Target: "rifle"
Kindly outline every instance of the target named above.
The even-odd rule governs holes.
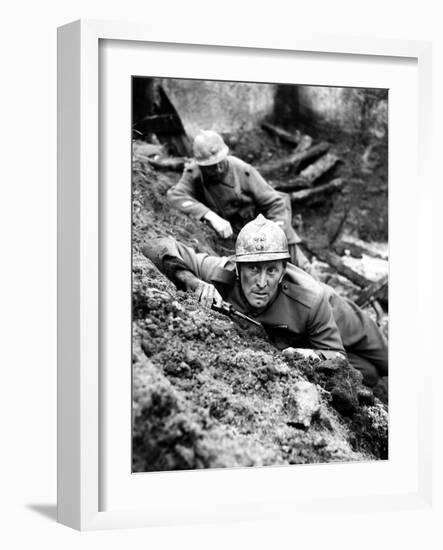
[[[212,307],[214,310],[222,313],[230,317],[235,317],[246,321],[259,327],[263,328],[263,325],[258,321],[238,311],[234,308],[227,302],[223,301],[220,306],[214,304]]]
[[[378,281],[369,285],[362,291],[360,295],[355,301],[355,302],[359,307],[363,307],[382,297],[388,285],[388,275],[385,275]]]
[[[383,310],[380,305],[378,299],[383,296],[385,292],[388,285],[388,275],[386,275],[378,281],[369,285],[362,291],[360,295],[355,301],[358,306],[363,308],[368,305],[372,306],[376,314],[377,324],[380,325],[383,314]]]

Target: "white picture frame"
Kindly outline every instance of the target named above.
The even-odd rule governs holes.
[[[272,517],[289,517],[295,510],[307,512],[333,506],[344,513],[358,506],[363,510],[424,507],[430,505],[432,489],[431,462],[431,431],[430,366],[432,362],[432,348],[424,349],[425,358],[418,376],[418,383],[404,384],[413,392],[412,425],[418,428],[412,436],[417,454],[394,489],[383,493],[353,490],[351,483],[357,484],[362,472],[353,468],[348,482],[350,490],[344,493],[330,489],[328,498],[314,489],[310,499],[305,492],[301,497],[270,491],[278,474],[280,481],[292,474],[292,469],[254,469],[220,472],[161,473],[150,478],[150,495],[145,506],[136,506],[122,498],[121,505],[103,511],[100,484],[106,480],[103,464],[104,449],[102,425],[106,411],[102,403],[104,395],[102,386],[103,360],[100,350],[102,303],[107,295],[101,284],[103,262],[102,233],[108,227],[99,222],[104,207],[101,194],[99,162],[101,151],[99,116],[101,109],[99,93],[100,45],[104,41],[124,42],[129,50],[137,44],[187,47],[191,44],[210,57],[217,48],[227,48],[231,56],[241,52],[268,52],[283,58],[292,52],[316,55],[332,54],[338,56],[391,59],[392,66],[408,58],[416,64],[418,89],[417,114],[418,146],[416,150],[418,174],[412,178],[420,191],[419,214],[413,224],[409,245],[417,243],[417,235],[430,236],[431,224],[429,202],[433,198],[429,163],[431,115],[430,108],[431,48],[428,42],[377,40],[342,37],[309,36],[298,32],[295,38],[264,38],[250,31],[246,36],[200,35],[187,36],[185,27],[168,35],[161,30],[147,29],[144,25],[97,21],[78,21],[60,28],[58,36],[58,217],[59,221],[58,260],[59,299],[58,310],[58,519],[60,523],[82,530]],[[263,488],[261,495],[254,495],[252,488],[248,500],[233,494],[194,506],[185,499],[176,499],[173,505],[160,498],[163,487],[172,492],[174,485],[185,491],[191,486],[225,484],[228,475],[233,483],[257,486],[257,479]],[[431,288],[425,285],[424,271],[416,268],[408,281],[416,287],[412,307],[422,315],[429,315]],[[351,465],[341,465],[341,471],[314,466],[305,472],[305,477],[318,476],[323,480],[333,472],[339,486],[343,469]],[[432,265],[432,249],[423,246],[419,252],[421,265]],[[398,245],[390,254],[403,256],[409,248]],[[396,421],[396,411],[391,408],[392,422]],[[399,398],[398,412],[406,405]],[[394,335],[390,345],[399,345]]]

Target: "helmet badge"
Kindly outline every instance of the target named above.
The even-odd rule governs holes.
[[[266,237],[264,234],[258,234],[258,235],[254,237],[254,246],[255,250],[259,251],[263,251],[265,247]]]

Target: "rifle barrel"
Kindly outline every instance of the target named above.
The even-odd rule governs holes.
[[[214,310],[230,315],[234,316],[247,321],[252,324],[260,327],[264,326],[260,322],[240,312],[233,308],[232,305],[224,301],[221,306],[212,305]]]

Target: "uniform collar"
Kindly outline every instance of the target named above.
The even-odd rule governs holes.
[[[281,292],[281,284],[279,284],[277,291],[274,296],[270,302],[266,307],[258,309],[252,307],[249,303],[244,295],[243,291],[241,287],[240,281],[237,277],[233,289],[233,295],[232,297],[236,302],[235,306],[240,308],[243,313],[252,317],[258,317],[266,312],[271,308],[274,303],[278,298]]]
[[[216,187],[220,185],[226,186],[230,188],[235,188],[235,182],[232,176],[232,166],[230,162],[229,157],[225,159],[227,162],[227,169],[222,179],[220,179],[210,183],[206,183],[202,171],[200,171],[201,175],[202,181],[206,189],[210,190],[212,187]]]

